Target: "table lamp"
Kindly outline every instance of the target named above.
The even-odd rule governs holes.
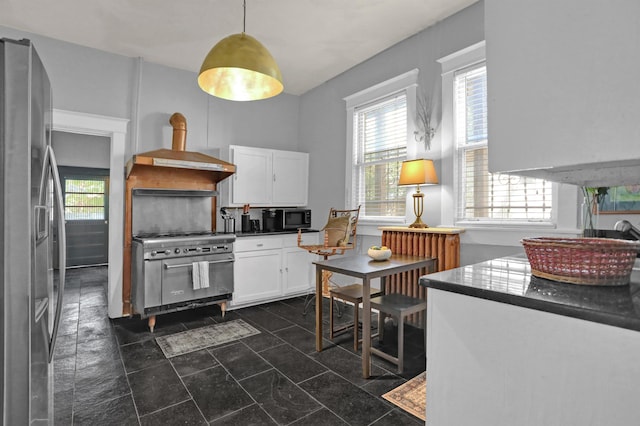
[[[413,195],[414,212],[416,219],[408,228],[426,228],[429,226],[423,222],[421,218],[423,211],[424,193],[420,192],[420,185],[425,185],[438,184],[438,178],[432,160],[424,159],[411,160],[403,161],[400,174],[399,185],[417,185],[417,191]]]

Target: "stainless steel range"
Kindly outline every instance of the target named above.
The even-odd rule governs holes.
[[[133,284],[132,301],[135,310],[143,318],[149,317],[149,326],[152,332],[155,325],[155,315],[214,304],[220,304],[224,315],[227,301],[231,300],[233,291],[234,260],[233,246],[236,236],[231,234],[215,234],[208,232],[201,233],[169,234],[143,234],[135,235],[132,240],[132,280]]]

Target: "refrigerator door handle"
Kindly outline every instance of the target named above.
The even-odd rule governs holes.
[[[38,205],[34,205],[35,228],[36,244],[39,244],[48,237],[49,229],[47,225],[48,219],[48,214],[49,210],[46,204],[46,197],[48,173],[50,165],[49,156],[50,156],[48,146],[45,150],[43,164],[42,162],[42,167],[38,198]]]
[[[62,195],[62,188],[56,159],[52,148],[49,144],[46,151],[45,160],[49,163],[54,185],[54,203],[58,210],[57,214],[58,224],[59,279],[59,284],[54,321],[49,344],[49,362],[52,361],[54,352],[58,329],[63,308],[64,289],[66,276],[66,235],[64,213],[64,203]],[[41,204],[43,195],[41,191]],[[40,190],[43,191],[42,185]]]
[[[46,313],[48,309],[49,299],[46,297],[41,299],[37,299],[35,305],[35,322],[39,322],[44,314]]]
[[[49,210],[46,205],[34,205],[34,212],[35,222],[34,224],[35,228],[36,244],[38,244],[47,238],[48,234],[48,228],[46,225],[48,218],[48,214]]]

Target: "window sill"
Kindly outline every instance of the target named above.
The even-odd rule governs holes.
[[[407,221],[403,218],[383,219],[382,218],[372,219],[371,218],[367,219],[360,218],[358,222],[358,228],[357,233],[360,235],[378,236],[382,235],[382,231],[377,228],[384,226],[405,226]]]
[[[456,221],[454,226],[469,229],[514,230],[543,229],[552,230],[557,228],[556,223],[546,222],[533,222],[495,221],[482,221],[464,220],[462,221]]]
[[[468,244],[492,245],[521,247],[521,240],[524,238],[548,236],[546,237],[558,237],[575,238],[581,234],[581,230],[570,228],[559,228],[553,224],[546,223],[520,224],[482,224],[467,221],[465,222],[456,222],[455,226],[464,228],[465,232],[461,234],[461,244]]]

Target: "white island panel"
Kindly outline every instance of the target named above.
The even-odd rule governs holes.
[[[636,331],[440,290],[428,288],[427,349],[427,425],[448,426],[470,425],[507,426],[627,425],[640,424],[640,409],[637,402],[640,395],[640,334]]]

